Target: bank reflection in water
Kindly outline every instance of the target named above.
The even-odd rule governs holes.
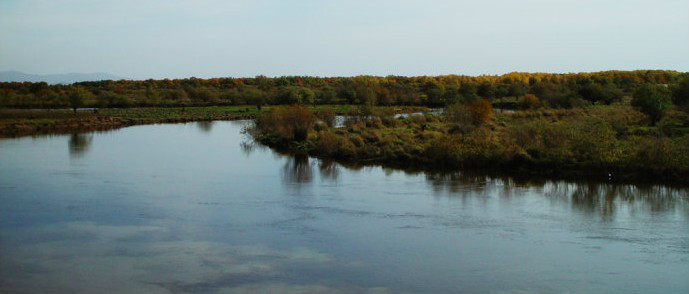
[[[485,194],[498,195],[503,198],[514,197],[522,195],[541,195],[554,202],[567,205],[582,213],[600,216],[602,220],[610,220],[619,209],[623,208],[631,213],[642,210],[646,213],[660,213],[678,210],[689,215],[689,189],[657,185],[642,185],[620,184],[590,181],[580,181],[574,182],[566,181],[510,178],[506,176],[494,177],[468,172],[424,172],[427,182],[433,187],[434,195],[458,198],[471,197]]]
[[[313,168],[310,161],[309,157],[306,155],[296,155],[292,156],[286,156],[286,160],[283,166],[282,171],[282,175],[285,183],[290,184],[296,184],[297,186],[301,186],[306,184],[310,184],[313,180]]]
[[[629,213],[661,213],[679,211],[689,216],[689,188],[659,185],[610,183],[595,181],[578,181],[548,180],[540,178],[518,178],[502,175],[496,176],[473,172],[456,171],[406,170],[398,170],[393,168],[336,163],[329,160],[315,159],[318,163],[321,180],[337,180],[343,168],[348,172],[357,173],[363,170],[381,168],[385,176],[390,176],[398,171],[408,176],[423,176],[432,189],[434,196],[460,200],[477,197],[481,201],[487,201],[494,196],[503,199],[541,195],[553,203],[569,206],[580,213],[599,217],[603,221],[612,219],[619,210],[623,209]],[[283,168],[285,183],[307,184],[313,182],[313,167],[307,156],[289,156]]]
[[[458,171],[450,172],[407,170],[399,170],[384,167],[337,163],[331,160],[313,159],[305,155],[288,155],[275,153],[275,156],[285,160],[281,171],[283,183],[297,187],[303,187],[311,184],[314,180],[314,167],[318,168],[321,181],[337,182],[342,168],[348,172],[357,173],[363,170],[381,168],[385,176],[390,176],[396,172],[402,172],[408,176],[423,176],[432,189],[434,196],[460,200],[477,197],[480,201],[487,201],[494,196],[504,199],[540,195],[553,203],[569,206],[580,213],[592,216],[598,216],[602,221],[611,220],[620,209],[633,213],[641,210],[645,213],[661,213],[673,211],[682,211],[689,216],[689,188],[654,185],[641,185],[609,183],[593,181],[565,181],[534,178],[515,178],[507,176],[494,176],[473,172],[464,172]]]
[[[214,121],[198,121],[196,124],[199,129],[200,130],[205,133],[210,133],[212,129]]]
[[[322,159],[313,159],[306,155],[278,155],[286,160],[285,161],[281,172],[283,183],[289,185],[293,184],[299,186],[311,184],[314,180],[314,171],[317,166],[318,172],[321,181],[336,182],[340,175],[340,165],[332,160]]]
[[[320,160],[319,163],[319,168],[321,179],[329,181],[336,182],[339,176],[340,171],[339,170],[338,164],[330,160]]]

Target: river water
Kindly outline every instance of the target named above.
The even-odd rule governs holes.
[[[109,132],[0,140],[0,293],[536,293],[689,293],[689,194],[685,188],[581,182],[522,180],[465,173],[413,172],[377,167],[349,167],[312,158],[280,155],[267,148],[248,143],[241,131],[246,121],[135,126]]]

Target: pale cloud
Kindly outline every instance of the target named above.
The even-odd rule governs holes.
[[[220,242],[184,240],[169,240],[163,237],[167,231],[164,227],[124,225],[104,225],[91,222],[70,222],[48,225],[15,234],[12,238],[25,239],[32,236],[50,234],[49,238],[34,241],[22,246],[6,246],[0,253],[0,271],[3,280],[0,284],[0,291],[9,290],[21,293],[261,293],[387,293],[385,288],[344,288],[340,286],[307,281],[290,268],[343,268],[362,267],[363,265],[337,261],[333,256],[302,247],[280,250],[259,245],[255,246],[232,245]]]

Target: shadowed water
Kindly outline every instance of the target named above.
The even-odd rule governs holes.
[[[111,132],[0,140],[0,293],[506,293],[559,292],[685,293],[689,291],[689,195],[686,189],[661,186],[616,185],[604,183],[526,180],[462,173],[408,172],[380,167],[350,167],[306,157],[285,156],[248,142],[241,132],[244,122],[206,122],[202,123],[137,126]]]

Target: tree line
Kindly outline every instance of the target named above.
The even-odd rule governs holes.
[[[510,73],[502,75],[467,76],[455,75],[406,77],[400,76],[311,77],[307,76],[266,77],[262,76],[251,78],[174,79],[131,81],[132,80],[82,82],[66,85],[52,85],[42,82],[0,82],[0,107],[22,108],[141,107],[222,105],[252,105],[319,104],[398,105],[419,105],[437,107],[485,99],[497,104],[507,97],[513,97],[513,106],[525,108],[541,107],[570,108],[593,104],[611,104],[649,84],[656,88],[650,91],[663,97],[661,102],[672,102],[672,92],[686,95],[687,81],[689,74],[674,71],[658,70],[640,70],[636,71],[610,71],[591,73],[554,74],[548,73]],[[687,103],[684,99],[674,99],[675,103]]]

